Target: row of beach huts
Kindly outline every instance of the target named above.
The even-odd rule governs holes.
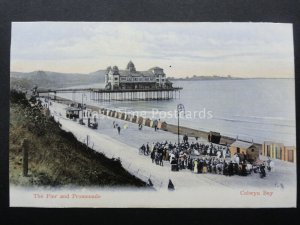
[[[167,123],[166,122],[162,122],[159,120],[152,120],[148,118],[144,118],[140,116],[128,114],[123,112],[119,112],[114,110],[111,110],[103,108],[101,109],[100,110],[101,114],[119,119],[133,123],[141,124],[141,125],[150,127],[154,127],[154,124],[157,124],[157,128],[159,129],[166,130]]]

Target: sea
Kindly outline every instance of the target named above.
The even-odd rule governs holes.
[[[80,93],[72,94],[70,93],[58,94],[58,96],[86,103],[120,111],[133,113],[150,118],[156,118],[171,124],[178,125],[177,108],[178,104],[182,104],[184,109],[180,112],[179,121],[180,125],[187,127],[205,131],[213,131],[218,132],[222,135],[263,144],[264,141],[272,141],[282,143],[288,146],[296,146],[295,105],[295,83],[294,79],[240,79],[232,80],[209,80],[187,81],[174,81],[173,86],[184,88],[176,96],[176,98],[169,100],[137,101],[114,101],[98,102],[91,100],[89,94],[83,95]],[[105,84],[93,84],[73,87],[76,88],[103,88]]]

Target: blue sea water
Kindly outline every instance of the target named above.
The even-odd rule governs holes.
[[[295,145],[296,141],[295,124],[295,90],[294,79],[244,79],[242,80],[216,80],[194,81],[174,81],[174,86],[179,86],[184,88],[180,93],[180,99],[178,93],[176,99],[160,101],[123,101],[95,102],[92,104],[98,104],[105,107],[121,110],[144,112],[147,116],[159,118],[173,124],[177,124],[177,117],[173,116],[179,103],[183,104],[185,108],[185,116],[180,116],[180,124],[184,126],[207,131],[216,131],[224,135],[261,143],[264,141],[274,141],[283,143],[286,145]],[[63,97],[72,98],[78,101],[82,101],[82,95],[78,94],[71,96],[71,94],[59,94]],[[103,87],[103,84],[94,84],[89,87]],[[89,98],[84,98],[85,103],[91,102]],[[165,118],[164,112],[169,112]]]

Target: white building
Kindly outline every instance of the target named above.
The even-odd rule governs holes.
[[[117,66],[109,67],[107,69],[105,77],[106,89],[112,89],[110,90],[121,89],[143,89],[168,88],[172,88],[172,83],[167,79],[165,74],[162,68],[156,67],[151,68],[146,71],[136,71],[134,64],[130,61],[127,66],[125,70],[119,70]]]

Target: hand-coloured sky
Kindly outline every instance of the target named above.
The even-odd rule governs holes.
[[[227,75],[243,77],[294,77],[293,33],[291,24],[261,23],[142,23],[108,22],[14,22],[12,26],[11,61],[11,71],[28,72],[38,70],[77,73],[88,73],[111,66],[116,65],[121,69],[125,68],[130,59],[134,62],[137,70],[146,70],[154,66],[159,66],[165,69],[168,76],[181,77],[196,75]]]

